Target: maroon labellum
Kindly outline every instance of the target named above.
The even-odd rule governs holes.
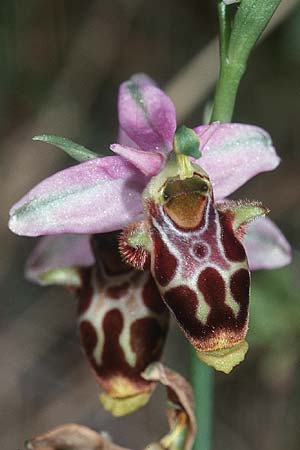
[[[143,226],[140,221],[135,230],[133,226],[123,232],[120,250],[131,245],[130,258],[126,255],[130,252],[123,252],[125,260],[135,265],[134,251],[147,251],[151,261],[151,273],[166,304],[175,317],[186,336],[195,348],[200,359],[219,370],[228,372],[243,359],[248,347],[245,338],[248,326],[248,315],[250,276],[247,258],[241,238],[244,233],[247,222],[269,211],[258,202],[231,202],[215,203],[212,186],[208,176],[200,166],[187,162],[188,172],[182,174],[180,166],[175,159],[170,159],[163,171],[151,180],[143,194],[146,219]]]
[[[116,233],[111,233],[92,236],[92,246],[96,261],[96,265],[91,268],[81,269],[82,285],[75,292],[78,299],[78,321],[81,340],[83,348],[97,379],[103,390],[100,396],[101,403],[116,416],[123,415],[133,411],[147,402],[153,390],[155,384],[144,379],[141,375],[148,365],[159,360],[161,355],[168,327],[168,312],[163,303],[159,292],[149,271],[141,272],[134,270],[122,261],[119,253]]]

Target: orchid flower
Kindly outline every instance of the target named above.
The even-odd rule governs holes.
[[[184,133],[176,127],[175,109],[171,100],[146,75],[137,75],[121,85],[119,96],[119,116],[120,130],[119,143],[111,146],[114,156],[95,157],[89,152],[86,156],[87,161],[57,173],[41,182],[15,204],[11,211],[10,227],[15,233],[28,236],[74,233],[103,233],[124,229],[120,242],[120,250],[126,262],[139,269],[145,268],[149,262],[152,275],[163,299],[175,317],[184,333],[195,348],[200,359],[219,370],[228,372],[243,359],[248,347],[245,339],[248,323],[249,269],[278,267],[290,263],[290,246],[277,227],[264,216],[269,210],[258,202],[235,202],[224,199],[258,173],[275,169],[280,162],[268,134],[260,128],[248,125],[214,123],[197,127]]]
[[[92,235],[91,242],[87,235],[48,236],[41,240],[34,250],[27,262],[26,275],[28,279],[42,285],[57,285],[64,286],[74,294],[78,301],[77,320],[82,348],[101,390],[99,398],[104,408],[116,416],[122,416],[134,411],[147,403],[157,383],[145,379],[142,374],[150,364],[159,361],[168,329],[169,313],[162,300],[149,271],[136,271],[122,261],[118,248],[117,232]]]

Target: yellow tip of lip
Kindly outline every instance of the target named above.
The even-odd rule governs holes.
[[[244,340],[228,348],[212,351],[202,352],[204,351],[197,351],[198,358],[206,364],[212,367],[218,371],[221,371],[227,374],[231,372],[234,367],[244,360],[246,352],[248,351],[249,346],[247,342]]]
[[[120,417],[131,413],[143,406],[148,402],[152,392],[146,392],[127,397],[120,398],[116,398],[111,396],[104,392],[99,395],[99,399],[105,410],[109,411],[112,415],[116,417]]]

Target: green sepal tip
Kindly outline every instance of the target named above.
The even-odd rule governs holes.
[[[93,159],[101,157],[102,155],[96,153],[88,149],[83,146],[72,141],[66,138],[60,136],[48,134],[41,134],[43,135],[38,135],[31,138],[35,141],[39,141],[44,142],[50,144],[59,148],[76,160],[80,162],[84,162]]]
[[[196,133],[191,129],[183,125],[176,129],[174,140],[174,149],[176,153],[179,153],[187,156],[191,156],[197,159],[201,157],[201,153],[199,149],[200,141]]]

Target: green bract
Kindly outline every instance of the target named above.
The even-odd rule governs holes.
[[[54,145],[62,150],[77,161],[82,162],[100,157],[102,156],[66,138],[59,136],[48,134],[43,134],[39,135],[33,137],[33,140],[39,141]]]

